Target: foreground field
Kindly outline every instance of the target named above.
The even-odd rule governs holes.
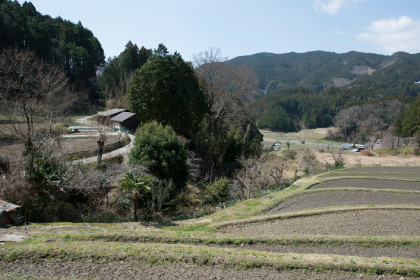
[[[376,167],[370,168],[346,169],[317,176],[303,178],[287,189],[261,198],[248,200],[201,219],[163,224],[156,223],[31,225],[27,228],[30,238],[22,243],[5,243],[0,246],[0,279],[261,279],[402,279],[420,279],[420,192],[416,189],[418,185],[417,169],[402,168],[389,169]],[[371,174],[395,172],[404,177],[404,181],[395,181],[393,175],[385,180],[371,179]],[[0,234],[26,234],[24,227],[0,229]],[[351,173],[363,179],[342,178]]]
[[[229,226],[224,229],[226,232],[238,234],[261,235],[326,235],[344,236],[348,235],[363,236],[417,236],[420,231],[420,209],[412,210],[402,210],[391,209],[387,210],[358,210],[316,214],[315,215],[290,217],[286,219],[281,219],[268,222],[254,223],[247,225]]]
[[[307,192],[281,203],[277,206],[269,211],[270,214],[277,213],[319,208],[335,206],[358,205],[388,205],[392,204],[407,205],[420,205],[420,193],[410,192],[403,193],[381,192],[373,192],[369,190],[358,191],[352,190],[323,190],[325,191]]]
[[[333,273],[325,273],[303,270],[284,270],[278,271],[266,269],[240,270],[225,269],[216,267],[194,266],[147,265],[134,263],[120,262],[97,262],[91,263],[69,262],[62,263],[48,262],[37,263],[27,262],[4,265],[0,264],[0,270],[11,271],[7,274],[3,274],[4,280],[13,279],[62,279],[57,275],[69,275],[68,279],[74,278],[83,279],[141,279],[148,280],[171,279],[188,280],[195,279],[199,280],[204,279],[249,280],[260,279],[273,280],[300,279],[335,280],[358,279],[375,280],[379,277],[374,275],[366,276],[362,274],[337,272]],[[401,280],[400,276],[389,276],[383,279],[396,280]],[[35,275],[37,278],[27,278],[27,275]],[[408,280],[416,278],[404,278]]]

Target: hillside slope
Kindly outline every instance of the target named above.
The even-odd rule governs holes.
[[[250,68],[254,69],[260,81],[259,88],[268,93],[291,87],[301,86],[317,92],[324,90],[332,86],[341,87],[372,81],[376,83],[398,80],[404,85],[408,81],[408,86],[412,85],[416,80],[420,79],[419,62],[420,64],[420,54],[411,54],[400,52],[394,54],[390,56],[375,54],[355,52],[354,51],[341,54],[331,52],[317,51],[303,53],[289,53],[283,54],[261,53],[233,58],[230,62],[242,64]]]

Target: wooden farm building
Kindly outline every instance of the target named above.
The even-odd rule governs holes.
[[[9,203],[5,201],[0,200],[0,226],[5,226],[11,224],[19,225],[19,220],[18,218],[16,209],[20,207],[20,206]]]
[[[112,121],[114,131],[122,131],[127,130],[133,132],[135,132],[137,128],[140,124],[140,122],[137,118],[135,113],[127,112],[123,112],[111,118],[111,123]]]
[[[120,113],[128,111],[129,110],[123,109],[111,109],[111,110],[100,112],[98,112],[98,121],[102,123],[106,123],[106,122],[110,121],[110,119],[120,114]]]

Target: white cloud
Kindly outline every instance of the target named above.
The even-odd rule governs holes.
[[[344,35],[345,33],[341,31],[336,31],[335,34],[338,35]]]
[[[403,51],[411,53],[416,53],[420,52],[420,21],[416,21],[406,16],[401,16],[398,20],[393,18],[376,21],[372,21],[372,24],[367,29],[371,32],[361,33],[357,36],[357,41],[368,41],[374,43],[379,49],[384,51],[389,54],[391,54],[399,51]]]
[[[331,15],[335,15],[345,6],[350,7],[351,2],[353,4],[360,1],[367,1],[365,0],[317,0],[315,3],[315,10],[327,13]]]

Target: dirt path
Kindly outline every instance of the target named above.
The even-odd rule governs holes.
[[[341,179],[337,180],[334,180],[321,183],[314,185],[308,189],[314,189],[337,188],[355,188],[378,189],[390,189],[399,190],[416,191],[420,191],[420,182],[402,181],[389,180],[371,179]]]
[[[420,210],[359,210],[357,211],[350,211],[330,213],[304,217],[299,217],[288,219],[241,225],[234,225],[222,228],[227,232],[237,234],[262,235],[324,235],[347,236],[351,235],[360,236],[418,236],[420,231]]]
[[[410,193],[406,194],[396,193],[357,191],[323,191],[325,192],[306,193],[287,200],[281,203],[277,206],[269,211],[269,214],[318,208],[335,206],[358,205],[384,205],[405,204],[420,205],[420,194]]]
[[[374,280],[378,279],[378,275],[373,275],[367,276],[358,274],[342,273],[321,273],[299,270],[294,270],[290,271],[284,270],[280,271],[259,269],[245,270],[224,269],[219,267],[186,265],[180,266],[158,265],[147,265],[129,262],[72,262],[68,261],[64,262],[52,262],[48,261],[36,262],[25,262],[7,263],[0,263],[0,271],[30,275],[40,277],[66,277],[82,279],[99,279],[103,280],[114,279],[123,279],[162,280],[166,279],[187,280],[217,279],[236,280],[248,280],[263,279],[272,280],[276,279],[281,280],[297,279],[314,280],[340,280],[357,279]],[[383,276],[382,280],[397,280],[402,278],[399,276]],[[404,278],[410,280],[415,278]]]

